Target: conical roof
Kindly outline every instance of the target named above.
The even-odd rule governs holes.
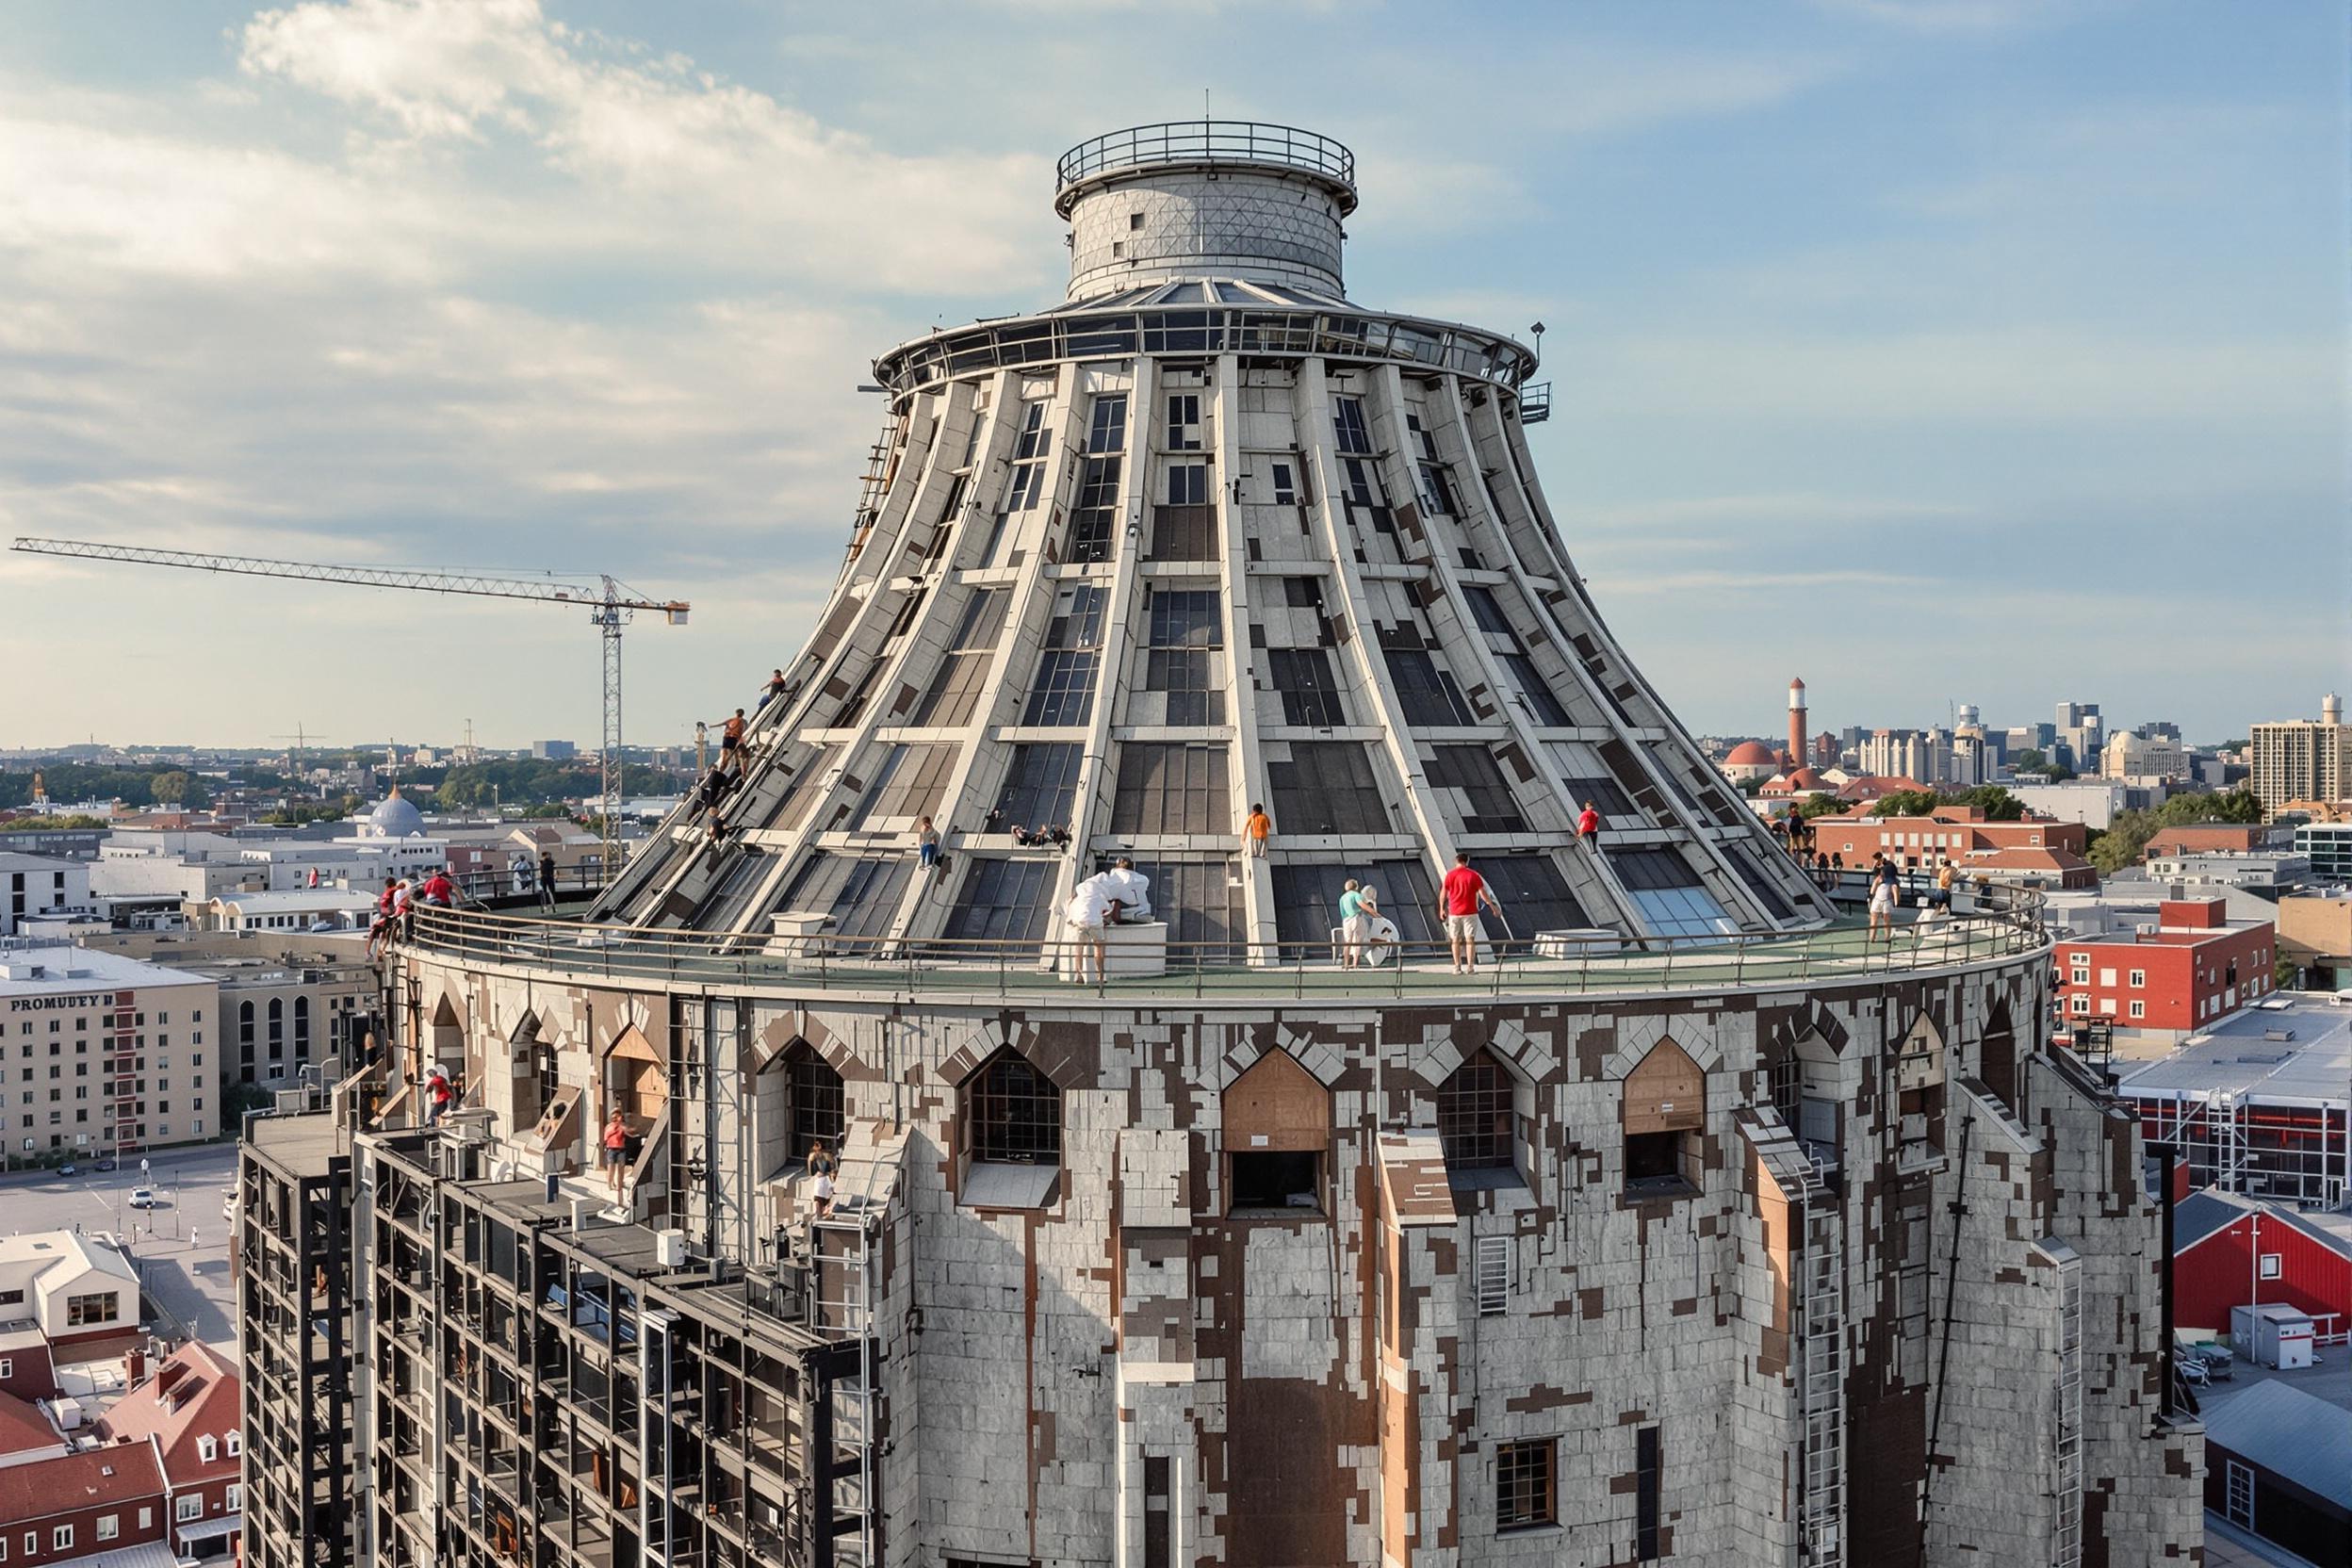
[[[1588,596],[1542,496],[1523,432],[1533,353],[1502,335],[1356,307],[1340,294],[1340,220],[1355,202],[1353,155],[1327,139],[1281,127],[1197,123],[1117,133],[1064,157],[1055,204],[1071,225],[1072,297],[1045,312],[926,335],[875,362],[890,401],[841,579],[813,635],[752,723],[742,776],[682,808],[640,851],[596,915],[635,924],[766,935],[781,915],[854,939],[1056,939],[1070,887],[1117,854],[1133,856],[1179,942],[1326,943],[1346,880],[1370,882],[1408,941],[1436,935],[1434,885],[1463,850],[1502,899],[1511,937],[1597,926],[1634,936],[1776,930],[1818,923],[1828,910],[1616,645]],[[918,866],[918,823],[929,815],[944,838],[945,871]],[[1246,854],[1244,822],[1260,803],[1273,820],[1266,855]],[[1574,831],[1587,802],[1605,825],[1597,845]],[[1022,841],[1048,828],[1067,829],[1069,848]]]

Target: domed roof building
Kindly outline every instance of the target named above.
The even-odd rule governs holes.
[[[424,817],[416,807],[401,794],[396,783],[383,801],[379,802],[363,819],[359,836],[371,839],[399,840],[425,832]]]
[[[1760,783],[1773,776],[1783,764],[1778,755],[1759,742],[1751,740],[1735,745],[1720,766],[1724,776],[1736,785]]]
[[[2162,1235],[2133,1121],[2047,1038],[2053,966],[2038,906],[2000,890],[1876,948],[1798,870],[1606,629],[1543,495],[1526,433],[1544,410],[1531,351],[1502,334],[1356,303],[1344,291],[1341,222],[1358,201],[1354,155],[1331,139],[1281,125],[1141,126],[1075,147],[1057,169],[1072,279],[1061,304],[920,336],[875,362],[889,409],[836,590],[725,771],[644,845],[582,925],[518,911],[418,908],[389,937],[392,1043],[347,1102],[379,1107],[351,1145],[358,1357],[384,1371],[360,1407],[362,1533],[386,1561],[534,1552],[680,1562],[1448,1565],[1559,1561],[1849,1565],[2075,1561],[2088,1531],[2120,1562],[2185,1558],[2200,1532],[2201,1428],[2170,1418],[2156,1296]],[[1099,923],[1111,972],[1086,975],[1065,906],[1115,856],[1149,875],[1152,923]],[[540,1480],[482,1505],[479,1454],[433,1433],[506,1429],[514,1388],[538,1390],[518,1471]],[[1444,946],[1436,892],[1462,853],[1502,910],[1475,918],[1475,973]],[[306,1314],[250,1312],[272,1364],[307,1365]],[[303,1517],[309,1492],[255,1466],[248,1520]],[[1383,923],[1351,945],[1336,906],[1350,879],[1377,887]],[[465,1078],[464,1109],[429,1124],[416,1089],[431,1063]],[[558,1330],[510,1332],[514,1290]],[[254,1452],[307,1452],[300,1434],[261,1433]],[[1274,830],[1257,854],[1242,824],[1263,803]],[[249,1531],[257,1568],[301,1560]]]

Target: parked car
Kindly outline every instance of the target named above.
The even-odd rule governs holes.
[[[105,1156],[94,1163],[93,1169],[100,1172],[110,1172],[118,1169],[118,1162],[114,1156]]]
[[[136,1209],[151,1209],[155,1206],[156,1197],[155,1190],[151,1187],[142,1185],[132,1189],[127,1200],[129,1207]]]
[[[73,1177],[78,1175],[78,1168],[74,1164],[70,1162],[58,1166],[57,1172],[61,1177]]]

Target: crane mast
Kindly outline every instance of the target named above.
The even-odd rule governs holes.
[[[685,625],[691,607],[686,601],[636,597],[610,575],[596,574],[594,584],[554,578],[517,578],[426,570],[354,566],[210,554],[79,541],[19,537],[11,547],[22,552],[253,576],[587,607],[601,643],[602,726],[599,748],[599,786],[603,875],[608,882],[618,872],[622,727],[622,629],[638,611],[660,612],[670,625]]]

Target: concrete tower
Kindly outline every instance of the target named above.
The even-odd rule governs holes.
[[[1990,889],[1875,947],[1772,844],[1601,622],[1544,501],[1525,441],[1533,355],[1503,335],[1352,304],[1342,293],[1340,221],[1357,199],[1347,149],[1282,126],[1192,123],[1119,132],[1065,156],[1054,201],[1071,225],[1070,297],[1049,310],[925,335],[876,361],[890,403],[837,591],[709,799],[665,823],[584,923],[524,910],[420,910],[392,947],[393,1049],[337,1090],[368,1121],[354,1144],[357,1498],[370,1568],[463,1561],[1477,1568],[1544,1560],[1756,1568],[2079,1563],[2087,1533],[2119,1563],[2187,1559],[2198,1538],[2200,1429],[2172,1418],[2162,1380],[2159,1216],[2141,1190],[2138,1122],[2109,1108],[2102,1080],[2047,1043],[2053,960],[2036,902]],[[1070,984],[1062,907],[1074,879],[1119,853],[1140,861],[1170,940],[1168,970]],[[1466,851],[1504,905],[1475,975],[1432,952],[1436,874]],[[1344,967],[1333,906],[1348,879],[1373,883],[1409,951],[1376,968]],[[253,1331],[260,1365],[325,1353],[298,1302]],[[465,1073],[463,1107],[426,1127],[416,1085],[432,1060]],[[248,1525],[257,1568],[302,1561],[275,1513]],[[249,1449],[298,1496],[300,1432]],[[839,1161],[830,1210],[814,1214],[810,1147]],[[1276,825],[1263,857],[1237,841],[1256,802]],[[917,858],[923,816],[944,833],[944,869]],[[1586,799],[1606,818],[1597,848],[1572,829]]]

